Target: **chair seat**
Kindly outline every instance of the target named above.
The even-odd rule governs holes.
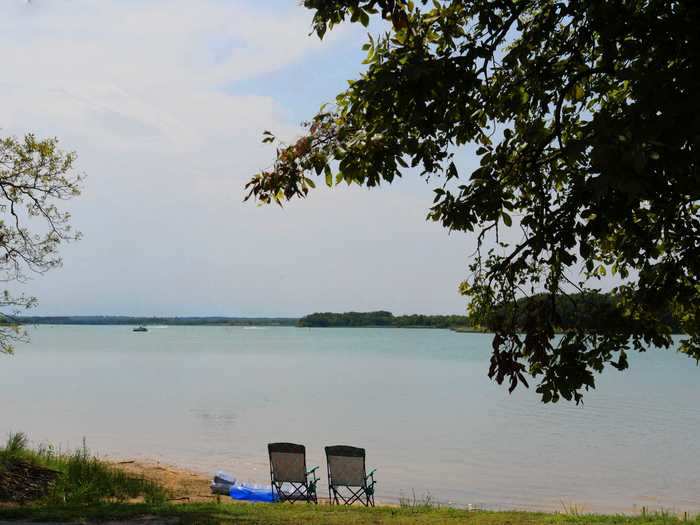
[[[280,497],[285,500],[303,501],[307,501],[310,497],[305,494],[301,494],[298,493],[289,495],[284,494]]]
[[[296,444],[284,442],[280,443],[269,443],[268,448],[270,460],[271,483],[278,500],[287,502],[304,501],[317,504],[316,488],[317,478],[315,473],[316,467],[307,472],[306,465],[305,446]]]
[[[365,463],[365,449],[344,445],[336,445],[325,447],[328,468],[329,488],[329,498],[332,503],[349,505],[358,502],[366,506],[374,506],[374,482],[373,471],[367,474]]]

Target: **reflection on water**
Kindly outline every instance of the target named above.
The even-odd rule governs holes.
[[[378,498],[395,501],[401,494],[430,494],[439,501],[488,507],[561,509],[562,502],[576,504],[593,511],[630,511],[643,506],[700,512],[700,370],[690,360],[671,351],[656,351],[633,357],[630,372],[607,372],[581,408],[570,404],[543,406],[533,390],[519,390],[511,396],[487,379],[490,336],[436,330],[271,328],[264,330],[222,327],[175,327],[138,334],[125,327],[79,327],[43,326],[32,329],[32,343],[18,348],[16,356],[0,358],[0,397],[3,401],[0,433],[23,430],[36,442],[51,442],[65,448],[79,445],[84,435],[92,449],[119,457],[149,457],[205,471],[225,469],[241,479],[264,484],[269,474],[265,444],[274,440],[306,443],[309,464],[325,466],[323,445],[348,444],[366,447],[369,467],[378,467]]]

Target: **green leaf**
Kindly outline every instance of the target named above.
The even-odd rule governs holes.
[[[363,26],[366,27],[369,25],[369,17],[368,13],[361,9],[360,14],[360,21]]]

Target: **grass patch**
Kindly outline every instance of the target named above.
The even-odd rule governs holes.
[[[236,503],[224,498],[219,502],[205,503],[168,503],[166,491],[156,483],[123,471],[91,455],[85,445],[79,450],[69,453],[58,453],[50,447],[29,448],[24,434],[11,435],[4,448],[0,448],[0,478],[14,463],[25,462],[54,471],[60,474],[44,498],[26,504],[0,504],[0,520],[19,520],[53,522],[94,522],[135,519],[145,517],[159,518],[172,523],[205,525],[214,524],[282,525],[307,523],[315,525],[371,525],[393,524],[436,525],[440,524],[497,525],[678,525],[690,524],[700,525],[700,518],[681,519],[669,513],[644,512],[641,516],[595,515],[582,514],[578,507],[565,507],[565,513],[500,512],[472,511],[437,506],[430,494],[402,496],[400,506],[372,508],[298,504],[254,504]]]
[[[32,465],[58,472],[56,479],[49,488],[43,499],[43,503],[51,505],[70,504],[89,504],[103,502],[123,502],[141,498],[147,503],[163,503],[167,498],[166,491],[154,482],[128,474],[99,459],[91,454],[83,442],[83,447],[73,452],[65,453],[56,452],[52,447],[40,447],[35,450],[29,448],[27,439],[24,434],[19,433],[10,435],[4,448],[0,449],[0,476],[10,471],[19,463]]]
[[[371,509],[356,507],[336,507],[324,505],[291,504],[218,504],[214,503],[192,504],[123,504],[113,503],[87,506],[63,505],[59,506],[41,505],[10,508],[0,508],[0,519],[12,519],[68,521],[92,521],[123,520],[145,516],[169,518],[186,525],[228,524],[243,523],[250,525],[280,525],[306,523],[322,525],[409,524],[433,525],[442,524],[497,525],[663,525],[684,524],[683,520],[667,514],[649,514],[642,516],[567,515],[542,513],[469,511],[445,508],[425,508],[378,507]],[[684,523],[700,524],[698,518]]]
[[[399,497],[399,506],[404,509],[410,509],[414,511],[436,509],[440,507],[440,504],[435,501],[430,493],[426,492],[422,497],[417,497],[415,491],[412,491],[410,497],[403,493]]]

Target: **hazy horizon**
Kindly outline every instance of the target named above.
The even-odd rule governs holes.
[[[293,319],[300,318],[313,313],[326,313],[330,311],[317,310],[295,315],[276,315],[272,314],[268,315],[243,315],[241,316],[222,314],[180,315],[159,315],[147,314],[137,315],[125,313],[109,314],[96,313],[76,314],[42,314],[35,314],[32,310],[20,313],[19,317],[23,318],[28,317],[41,317],[45,318],[60,317],[73,317],[77,318],[84,317],[134,318],[162,318],[166,319],[185,318],[216,318],[239,319],[263,319],[286,318]],[[463,312],[452,312],[429,314],[418,311],[405,314],[399,314],[390,311],[394,316],[413,315],[449,316],[454,315],[467,315]],[[363,313],[381,311],[388,311],[384,308],[379,308],[365,311],[349,310],[341,310],[330,312],[332,313]]]

